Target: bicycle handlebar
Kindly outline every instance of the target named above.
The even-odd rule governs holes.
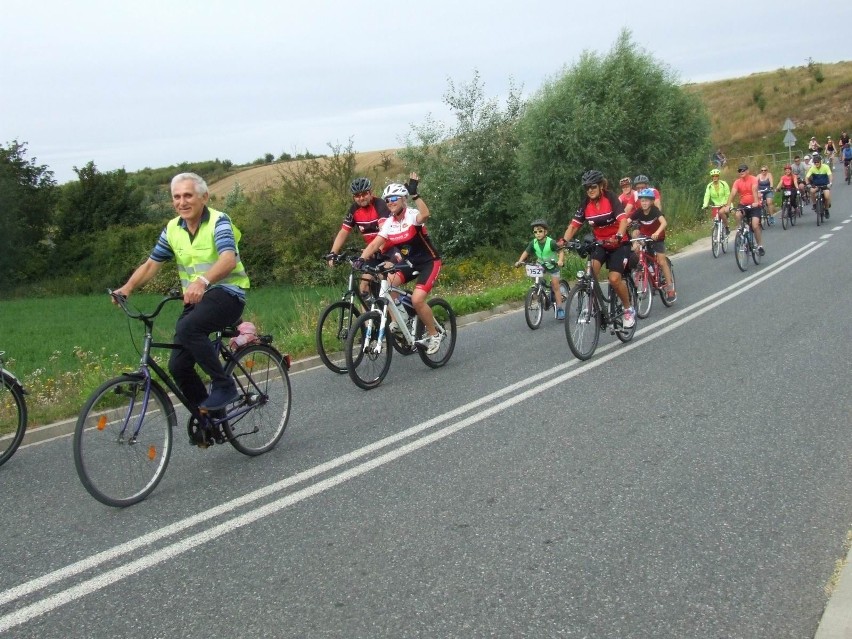
[[[153,312],[146,314],[140,311],[131,309],[128,304],[126,296],[115,292],[111,289],[107,289],[108,293],[117,304],[130,318],[144,321],[148,321],[156,318],[167,302],[175,300],[183,300],[183,293],[177,289],[172,289],[158,304]]]

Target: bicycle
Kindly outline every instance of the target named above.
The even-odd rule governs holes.
[[[760,226],[763,230],[767,229],[770,225],[774,225],[774,218],[768,214],[768,205],[767,201],[771,196],[771,190],[762,190],[758,192],[761,197]]]
[[[417,352],[424,363],[431,368],[443,367],[449,360],[456,344],[456,315],[449,303],[442,298],[434,297],[427,301],[434,315],[435,327],[442,338],[439,351],[428,355],[424,343],[428,336],[423,324],[412,307],[407,308],[408,317],[403,317],[391,294],[406,296],[410,293],[404,289],[393,286],[385,277],[381,280],[379,295],[374,299],[370,310],[356,319],[346,339],[345,352],[347,370],[352,381],[362,389],[369,390],[380,385],[388,373],[394,348],[403,349],[409,353]],[[365,266],[365,271],[379,275],[385,276],[411,265],[408,261],[400,264]],[[396,322],[397,334],[389,330],[390,321]]]
[[[675,302],[677,297],[669,298],[667,294],[669,283],[666,279],[663,270],[657,262],[655,254],[648,250],[648,245],[656,242],[652,238],[642,236],[631,239],[639,245],[639,263],[633,269],[631,273],[632,281],[636,290],[636,303],[635,307],[638,319],[646,319],[650,313],[653,301],[654,293],[658,292],[664,305],[670,308]],[[666,256],[669,268],[672,275],[671,285],[676,289],[675,283],[676,279],[674,269],[670,259]]]
[[[715,259],[722,253],[726,253],[727,251],[729,236],[719,212],[722,206],[712,206],[711,209],[713,213],[713,227],[711,233],[711,251]]]
[[[756,266],[760,263],[761,259],[754,235],[754,232],[750,225],[750,217],[745,213],[753,207],[746,205],[735,209],[742,213],[738,227],[735,233],[734,250],[736,262],[739,269],[744,272],[747,270],[750,258]]]
[[[817,226],[821,225],[825,218],[825,205],[824,194],[823,192],[826,187],[820,186],[816,186],[816,193],[813,199],[814,200],[813,207],[815,211],[817,219]]]
[[[600,284],[592,273],[591,251],[602,244],[594,239],[581,242],[573,240],[566,243],[565,247],[575,251],[586,260],[585,269],[577,272],[577,283],[571,290],[565,305],[566,316],[565,323],[566,336],[570,350],[579,360],[587,360],[594,354],[600,338],[600,333],[610,327],[610,334],[615,334],[619,340],[626,343],[633,338],[636,328],[635,324],[627,329],[623,325],[624,308],[621,300],[610,285],[608,289],[609,295],[604,295]],[[630,299],[635,307],[638,303],[636,289],[630,277],[625,277],[624,281],[628,287]]]
[[[154,490],[164,475],[171,455],[173,434],[177,421],[174,405],[162,386],[151,375],[152,370],[189,412],[187,431],[190,443],[201,448],[227,442],[240,452],[249,456],[259,455],[274,448],[283,435],[289,419],[291,404],[291,389],[288,373],[290,357],[271,346],[272,336],[259,336],[257,340],[234,350],[222,339],[239,335],[239,331],[232,327],[216,333],[213,342],[225,364],[225,371],[236,381],[239,397],[224,410],[206,411],[189,402],[171,377],[151,356],[151,349],[177,349],[179,344],[153,342],[153,323],[167,302],[184,299],[181,293],[174,291],[162,299],[153,312],[146,314],[130,308],[125,297],[109,291],[112,297],[129,318],[141,321],[145,328],[139,368],[104,382],[88,398],[78,418],[73,439],[73,451],[76,470],[86,490],[98,501],[114,507],[125,507],[142,501]]]
[[[544,267],[538,263],[530,262],[524,263],[527,276],[533,278],[534,282],[526,293],[524,305],[525,317],[526,322],[530,329],[534,330],[540,327],[545,312],[552,308],[555,319],[560,306],[555,303],[555,298],[551,286],[544,281]],[[563,305],[570,291],[569,283],[563,279],[559,279],[559,285],[563,301]]]
[[[317,352],[321,360],[329,370],[338,374],[346,374],[344,346],[356,318],[370,309],[370,299],[378,293],[377,281],[370,282],[371,293],[368,297],[362,296],[359,285],[360,277],[356,278],[356,273],[361,273],[352,266],[352,262],[360,256],[360,252],[345,251],[339,254],[329,254],[322,257],[326,261],[332,260],[336,264],[347,263],[351,267],[347,287],[340,300],[330,304],[321,312],[316,331],[316,344]]]
[[[795,226],[799,212],[800,205],[798,204],[794,207],[792,204],[792,199],[794,191],[793,188],[785,188],[782,192],[781,219],[783,229],[785,230],[789,227]]]
[[[847,186],[852,182],[852,162],[848,161],[844,161],[844,175]]]
[[[25,399],[26,392],[21,383],[15,375],[5,367],[4,352],[0,352],[0,466],[10,459],[20,445],[24,437],[27,423],[27,407]]]

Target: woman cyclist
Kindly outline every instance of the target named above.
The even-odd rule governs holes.
[[[757,177],[758,183],[758,191],[760,195],[763,206],[767,208],[768,220],[768,224],[774,224],[774,203],[772,195],[772,186],[774,179],[772,173],[768,171],[768,167],[763,164]]]
[[[602,173],[596,170],[590,170],[582,175],[582,185],[585,191],[585,196],[564,234],[564,241],[570,241],[585,222],[591,226],[594,236],[602,245],[595,248],[591,255],[591,266],[594,277],[598,278],[601,265],[605,262],[609,271],[608,278],[611,287],[618,295],[624,307],[623,326],[628,329],[635,325],[635,311],[631,304],[627,286],[623,278],[630,254],[626,231],[630,219],[624,212],[620,201],[614,194],[608,191],[608,184]]]
[[[797,202],[797,197],[799,186],[798,177],[793,173],[791,164],[786,164],[784,167],[784,172],[775,187],[775,190],[783,193],[786,189],[791,191],[790,204],[794,211],[796,210]]]
[[[727,212],[728,210],[726,204],[730,195],[730,188],[726,181],[721,179],[719,168],[710,170],[711,182],[706,186],[702,208],[706,209],[710,205],[717,210],[724,226],[726,236],[730,232],[728,224]]]

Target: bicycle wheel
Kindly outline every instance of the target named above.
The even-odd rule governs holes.
[[[671,275],[671,280],[670,282],[665,279],[665,275],[661,272],[660,274],[661,284],[659,291],[660,297],[663,303],[667,307],[671,307],[675,302],[677,298],[676,296],[670,299],[667,294],[667,289],[670,284],[676,291],[676,283],[675,272],[671,261],[666,255],[666,259]]]
[[[226,373],[234,377],[241,399],[228,411],[232,415],[237,414],[221,424],[228,441],[240,452],[250,456],[260,455],[274,448],[283,435],[289,420],[291,405],[291,388],[287,368],[280,353],[272,347],[264,344],[254,344],[239,350],[235,355],[235,360],[226,366]]]
[[[587,360],[594,354],[599,340],[600,328],[600,313],[596,297],[582,285],[577,285],[571,291],[566,302],[565,332],[569,347],[574,356],[581,360]]]
[[[139,376],[125,375],[107,381],[94,391],[85,404],[77,421],[73,441],[73,451],[76,470],[86,490],[97,500],[107,505],[118,507],[128,506],[140,502],[152,492],[164,475],[172,449],[172,433],[176,420],[172,403],[159,385],[152,381],[146,403],[146,381]]]
[[[760,264],[761,258],[756,242],[756,239],[752,233],[749,238],[749,248],[753,262],[756,265]]]
[[[739,269],[744,272],[747,270],[749,262],[748,247],[748,243],[741,230],[737,230],[734,245],[734,250],[736,262]]]
[[[20,445],[25,433],[27,422],[27,408],[23,391],[17,380],[3,372],[0,378],[0,465],[6,462],[14,453]]]
[[[818,198],[815,203],[816,210],[817,224],[819,227],[822,223],[823,211],[823,204],[822,199]]]
[[[720,225],[720,229],[721,237],[720,241],[721,247],[723,253],[727,253],[727,251],[729,240],[729,233],[725,232],[721,224]]]
[[[615,291],[611,289],[610,291],[611,303],[610,301],[611,316],[613,318],[613,326],[617,337],[620,341],[625,342],[632,340],[636,329],[636,323],[634,317],[634,325],[628,329],[623,326],[623,321],[624,307],[621,299]],[[631,289],[635,290],[633,283],[628,277],[625,281],[628,288],[628,296],[632,301],[633,295]],[[634,306],[635,311],[635,301]]]
[[[387,333],[381,345],[378,341],[378,333],[381,314],[376,311],[371,311],[358,317],[347,337],[345,349],[347,370],[352,381],[359,387],[365,390],[374,388],[381,384],[389,369],[393,352]]]
[[[782,227],[785,231],[788,226],[789,219],[791,216],[790,214],[791,208],[787,202],[782,206],[781,217]]]
[[[361,314],[354,302],[341,300],[330,305],[321,313],[316,332],[316,346],[318,355],[327,368],[338,374],[346,373],[346,366],[344,348],[347,337],[356,318]]]
[[[544,299],[538,287],[531,287],[528,291],[525,297],[524,310],[526,322],[530,329],[534,330],[540,327],[544,313]]]
[[[455,313],[449,303],[441,298],[432,298],[427,302],[432,310],[436,327],[443,335],[439,350],[432,354],[427,354],[425,348],[419,348],[418,352],[423,362],[431,368],[438,368],[444,365],[450,358],[454,350],[456,339],[457,322]],[[419,322],[418,339],[422,339],[426,337],[425,327]]]
[[[714,223],[711,235],[711,250],[714,258],[718,258],[720,254],[721,250],[721,244],[722,228],[720,223]]]
[[[633,272],[633,282],[636,293],[635,309],[638,317],[642,319],[647,318],[650,313],[653,302],[653,292],[651,288],[650,276],[646,268],[641,263]]]
[[[801,204],[799,202],[795,207],[791,206],[789,208],[789,224],[791,228],[796,225],[797,217],[801,215],[801,207],[800,209]]]

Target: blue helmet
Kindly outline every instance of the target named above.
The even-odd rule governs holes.
[[[653,200],[656,198],[654,190],[650,188],[644,188],[638,192],[637,197],[640,198],[645,198]]]

